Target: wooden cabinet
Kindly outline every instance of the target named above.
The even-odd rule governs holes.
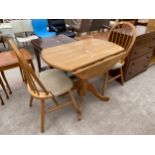
[[[137,27],[137,37],[135,43],[131,52],[130,53],[130,54],[126,60],[126,63],[124,67],[124,77],[125,81],[126,81],[132,78],[140,73],[145,71],[149,67],[151,60],[153,60],[154,49],[155,45],[155,32],[150,32],[145,28],[147,27],[139,27],[139,30]],[[138,31],[143,29],[141,28],[145,29],[145,31],[143,30],[143,33],[141,33]]]

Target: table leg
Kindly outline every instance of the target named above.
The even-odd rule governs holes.
[[[98,92],[96,88],[92,85],[88,83],[87,86],[88,91],[90,91],[92,93],[101,100],[104,101],[108,101],[109,99],[109,97],[101,95],[102,94]]]
[[[83,98],[84,94],[80,80],[76,81],[76,82],[73,89],[76,89],[78,94],[79,94],[80,98],[79,108],[81,112],[81,118],[82,116],[83,102]]]
[[[1,71],[1,74],[4,80],[9,91],[9,94],[12,94],[12,92],[9,84],[5,76],[4,71]]]
[[[86,80],[79,79],[76,83],[75,86],[79,95],[80,95],[80,110],[82,110],[83,102],[83,97],[88,91],[95,95],[96,97],[103,101],[108,101],[109,99],[109,97],[101,95],[101,93],[99,93],[95,87],[96,86],[94,86],[91,84]]]
[[[35,48],[34,49],[34,50],[37,60],[39,72],[41,72],[42,69],[41,66],[40,54],[40,50],[39,50]]]
[[[80,88],[82,91],[83,96],[89,91],[93,94],[98,98],[103,101],[108,101],[109,99],[109,97],[102,95],[101,96],[101,92],[100,94],[95,87],[96,86],[94,86],[91,84],[86,80],[80,80],[81,86],[81,88]]]

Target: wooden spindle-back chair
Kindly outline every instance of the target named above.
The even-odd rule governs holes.
[[[118,78],[122,78],[121,79],[122,86],[124,84],[123,71],[123,65],[125,64],[125,60],[129,54],[133,46],[136,39],[136,31],[135,27],[132,23],[128,22],[123,22],[123,21],[114,25],[111,29],[109,33],[108,39],[109,41],[117,44],[118,45],[122,46],[125,50],[126,54],[125,55],[119,63],[118,61],[112,69],[113,70],[119,70],[120,72],[119,74],[110,79],[109,76],[109,72],[105,73],[104,84],[102,91],[104,93],[106,91],[108,83],[109,83],[114,80]]]
[[[41,132],[44,132],[45,116],[45,104],[44,100],[47,99],[51,99],[54,101],[55,105],[55,106],[51,108],[48,112],[52,112],[67,106],[70,104],[72,104],[74,108],[78,115],[79,116],[80,115],[80,111],[77,104],[75,99],[71,91],[73,85],[71,80],[62,72],[58,70],[54,69],[49,70],[45,71],[40,74],[40,78],[38,78],[33,70],[24,58],[22,54],[13,41],[14,40],[8,39],[8,42],[15,52],[19,61],[19,63],[24,73],[27,83],[28,90],[31,96],[30,101],[30,107],[32,107],[32,104],[33,98],[36,98],[41,100]],[[54,88],[51,90],[48,89],[50,88],[45,88],[51,84],[49,83],[53,80],[51,75],[54,75],[54,73],[58,75],[56,78],[55,84],[61,84],[63,89],[63,84],[68,83],[69,86],[66,88],[66,86],[65,84],[65,88],[67,90],[60,90],[54,93],[55,92],[52,92]],[[61,103],[60,105],[56,99],[56,97],[64,94],[67,93],[68,93],[71,99],[70,101],[62,104]],[[49,75],[48,78],[47,80],[47,75]],[[44,80],[43,78],[44,76]]]

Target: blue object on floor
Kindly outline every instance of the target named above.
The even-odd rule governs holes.
[[[47,27],[48,23],[46,19],[32,19],[32,24],[35,35],[36,35],[41,38],[52,37],[56,36],[56,32],[51,32],[47,31]]]

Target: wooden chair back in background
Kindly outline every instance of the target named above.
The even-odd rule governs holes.
[[[125,49],[126,53],[125,58],[124,56],[124,60],[128,55],[132,48],[136,38],[136,30],[134,25],[129,22],[120,22],[116,24],[111,28],[108,39],[110,42],[116,43],[116,44],[121,46]]]

